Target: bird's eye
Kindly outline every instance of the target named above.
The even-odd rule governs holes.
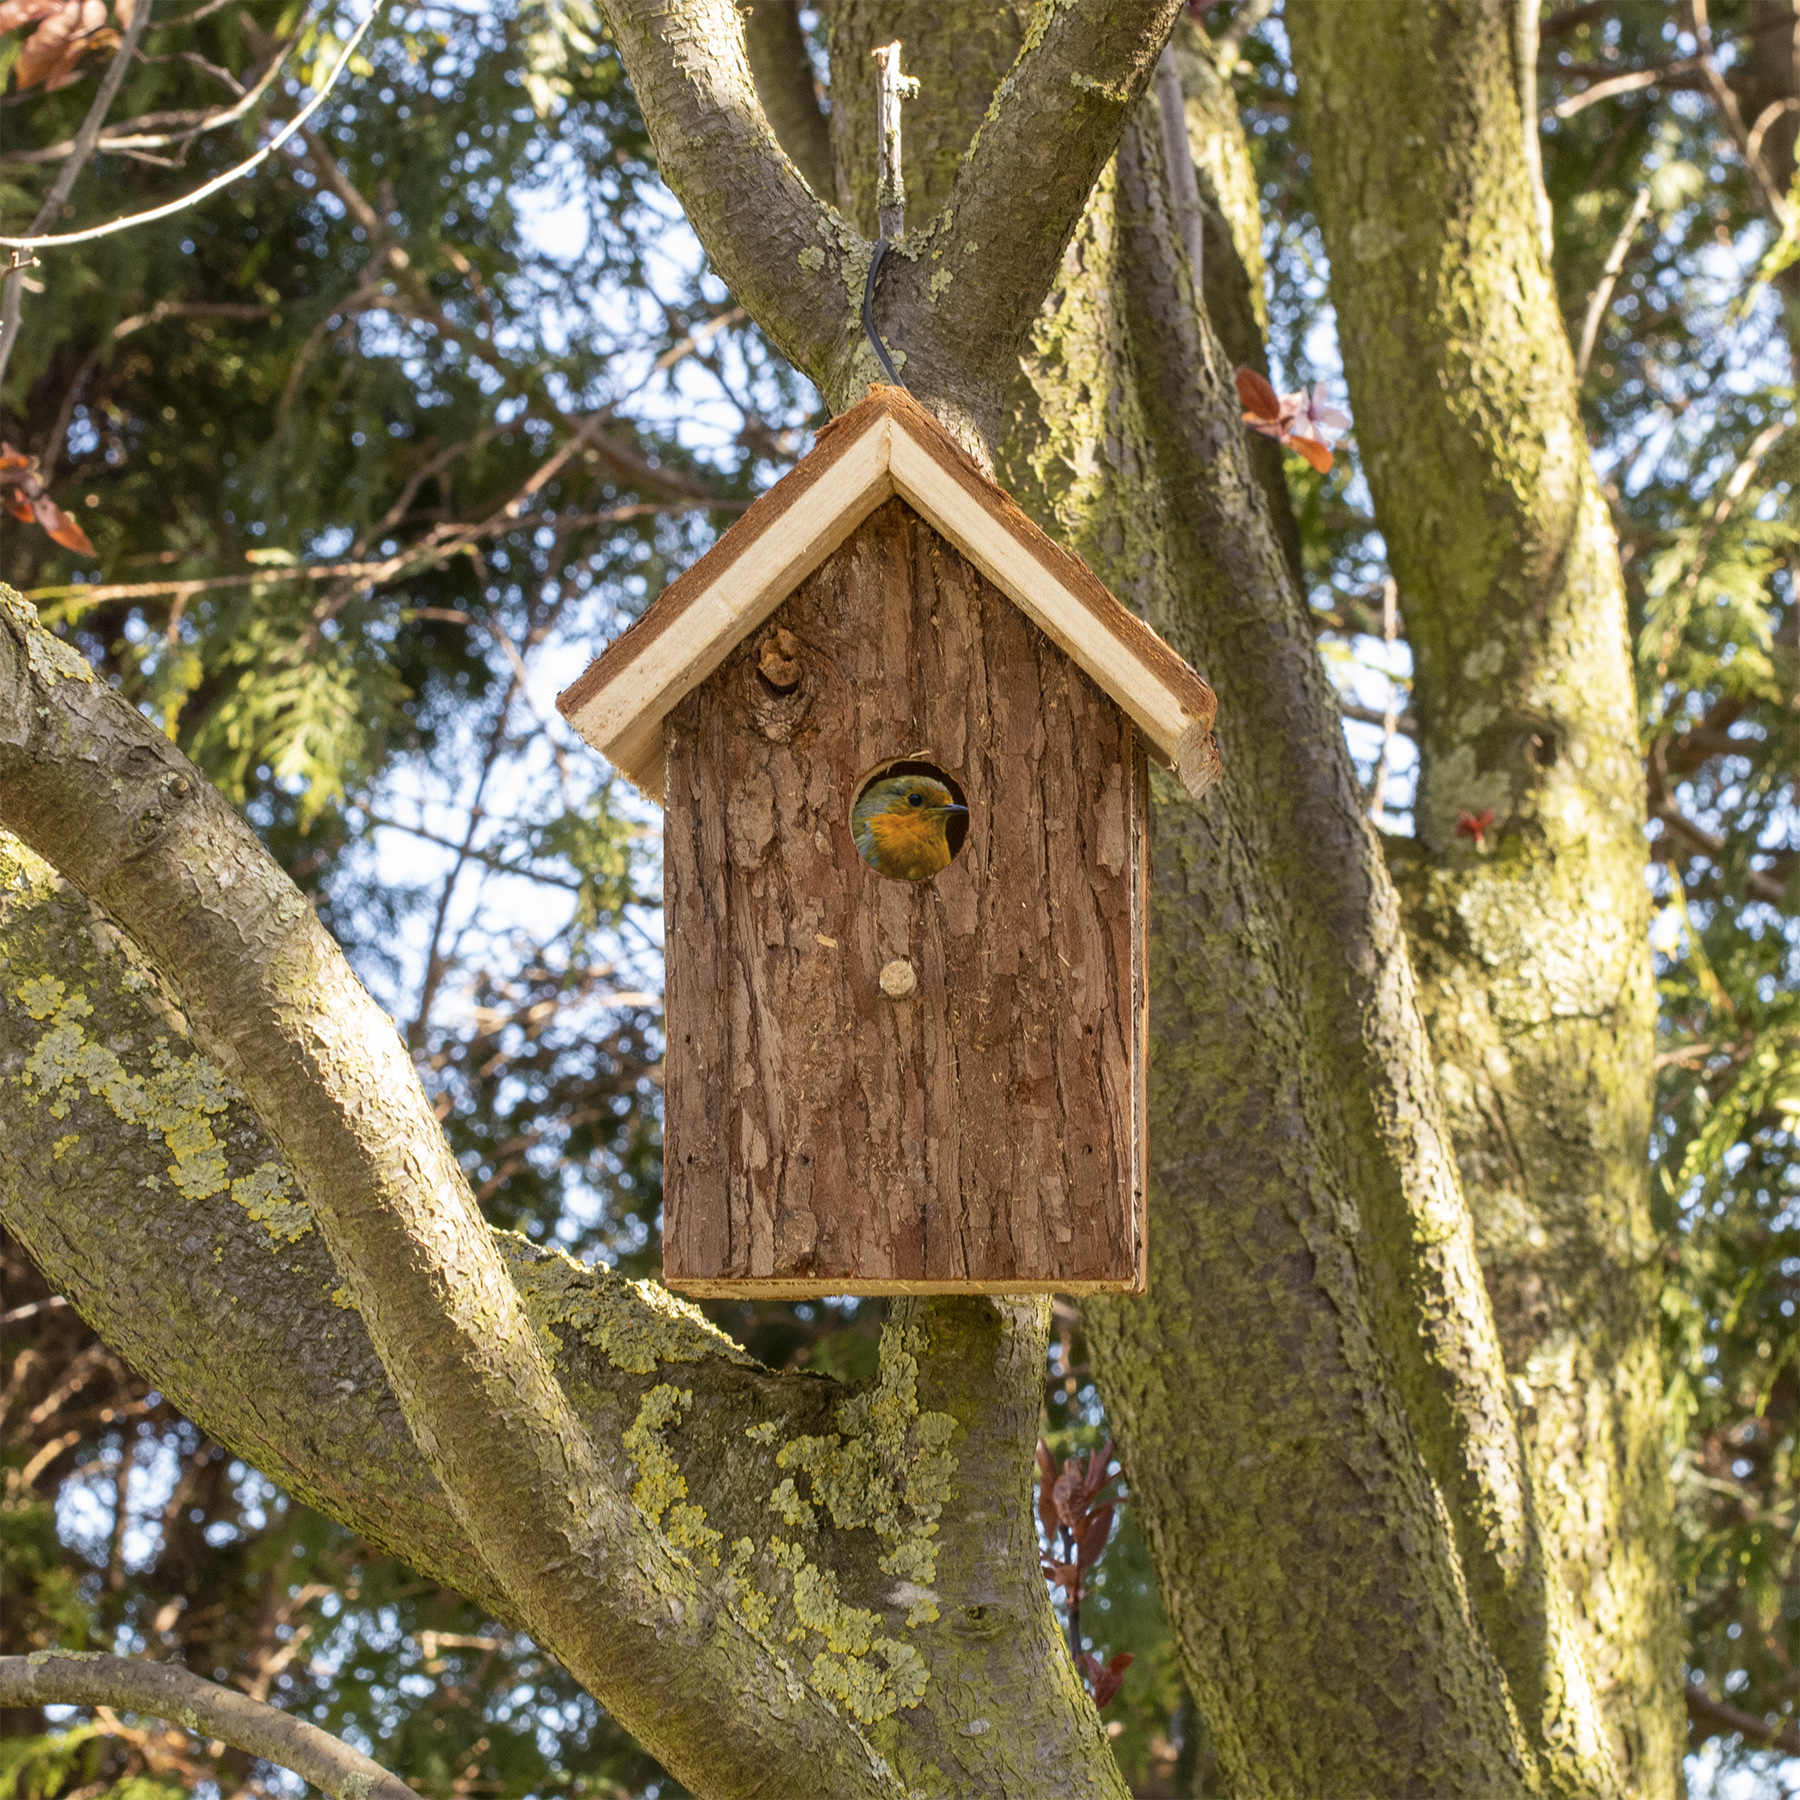
[[[909,794],[908,799],[910,805],[916,807],[922,806],[924,802],[924,796],[919,791],[915,791]]]

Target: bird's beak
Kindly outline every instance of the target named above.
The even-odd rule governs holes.
[[[960,816],[965,818],[969,816],[969,809],[965,806],[954,803],[931,809],[935,813],[947,816]]]

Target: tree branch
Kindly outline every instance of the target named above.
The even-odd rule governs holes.
[[[264,146],[248,158],[177,199],[149,209],[115,218],[107,223],[67,233],[36,236],[36,221],[30,234],[17,238],[0,236],[0,246],[34,249],[59,247],[88,242],[166,218],[195,205],[250,173],[286,142],[323,103],[376,16],[372,11],[353,33],[321,87],[294,118],[286,122]]]
[[[1771,1727],[1766,1719],[1713,1699],[1695,1687],[1689,1685],[1684,1691],[1684,1702],[1689,1720],[1707,1736],[1729,1733],[1742,1736],[1747,1748],[1776,1750],[1800,1756],[1800,1731],[1791,1724]]]
[[[868,261],[869,245],[814,193],[780,145],[758,95],[747,52],[742,14],[732,0],[605,0],[605,11],[657,154],[659,173],[676,193],[715,270],[788,359],[820,385],[838,408],[861,392],[850,371],[859,329],[855,314]]]
[[[1045,8],[970,145],[944,208],[924,233],[914,232],[882,271],[884,335],[906,354],[906,381],[972,450],[985,457],[1017,348],[1048,288],[1093,186],[1151,77],[1181,0],[1131,0],[1110,6]],[[784,354],[818,384],[835,411],[855,400],[879,371],[861,333],[860,305],[872,244],[814,196],[778,144],[752,81],[740,13],[728,0],[607,0],[607,13],[660,162],[720,276]]]
[[[1576,361],[1576,378],[1578,382],[1585,378],[1600,327],[1629,250],[1630,243],[1649,208],[1651,197],[1648,186],[1640,186],[1632,207],[1616,238],[1603,267],[1601,279],[1592,294],[1584,319]]]
[[[1041,34],[1030,34],[960,165],[945,207],[923,234],[914,234],[912,261],[897,258],[884,280],[886,336],[908,351],[907,380],[965,440],[992,441],[1019,347],[1052,282],[1096,182],[1146,90],[1181,8],[1180,0],[1133,0],[1106,6],[1049,8]]]
[[[79,129],[68,156],[30,227],[31,235],[55,217],[93,153],[105,119],[147,25],[152,1],[144,0],[134,11]],[[5,371],[22,321],[23,271],[31,259],[14,257],[14,266],[0,281],[0,385],[4,382]]]
[[[372,1759],[305,1720],[196,1676],[184,1667],[97,1654],[42,1651],[28,1655],[0,1657],[0,1707],[59,1705],[106,1706],[165,1719],[202,1738],[214,1738],[290,1770],[338,1800],[417,1800],[411,1788]]]
[[[749,12],[745,25],[746,51],[763,108],[777,139],[817,197],[828,202],[834,198],[834,179],[827,118],[821,108],[818,87],[794,0],[760,0]]]

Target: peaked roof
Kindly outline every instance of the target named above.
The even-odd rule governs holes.
[[[1197,799],[1218,772],[1210,734],[1217,706],[1212,690],[1151,628],[1119,602],[1081,561],[1054,543],[980,470],[936,419],[901,388],[872,385],[866,398],[820,431],[812,451],[685,572],[558,697],[557,706],[583,736],[651,798],[662,799],[664,772],[661,726],[664,718],[885,500],[898,494],[1022,610],[1134,720],[1155,754]]]

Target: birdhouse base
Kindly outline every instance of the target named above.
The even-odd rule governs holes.
[[[724,1277],[708,1279],[665,1274],[664,1285],[696,1299],[741,1297],[786,1300],[814,1299],[839,1296],[880,1297],[893,1295],[1018,1294],[1051,1293],[1077,1296],[1096,1293],[1143,1292],[1143,1286],[1136,1276],[1112,1280],[1061,1280],[1036,1283],[1022,1279],[970,1280],[893,1280],[843,1278],[836,1280],[803,1280],[787,1278]]]

